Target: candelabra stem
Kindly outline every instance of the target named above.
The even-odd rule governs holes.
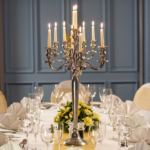
[[[79,80],[76,74],[73,74],[72,81],[72,101],[73,117],[73,131],[72,135],[69,139],[64,142],[64,145],[71,146],[71,145],[78,146],[86,145],[87,143],[87,142],[83,140],[80,136],[78,132],[77,126],[78,120],[78,109],[79,93]]]

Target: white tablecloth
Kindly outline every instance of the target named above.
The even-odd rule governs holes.
[[[113,133],[112,130],[112,126],[107,125],[107,129],[105,138],[102,145],[103,145],[103,150],[117,150],[119,149],[118,144],[118,142],[117,141],[109,140],[109,138],[111,138]],[[42,110],[41,116],[41,120],[40,125],[50,123],[48,124],[53,123],[53,117],[56,115],[57,111],[56,109],[50,108],[52,109]],[[46,144],[41,141],[40,134],[38,134],[37,137],[37,147],[42,150],[47,150]],[[100,114],[102,122],[103,121],[109,122],[107,121],[109,121],[108,116],[107,114],[100,113],[102,110],[98,108],[95,108],[94,111],[95,112]],[[16,133],[18,134],[13,134],[14,136],[21,137],[15,141],[15,142],[19,144],[22,140],[26,138],[25,134],[21,133]],[[29,145],[32,145],[34,148],[35,141],[34,134],[29,134]],[[49,150],[53,150],[53,143],[50,143]],[[4,114],[2,115],[1,113],[0,117],[1,119],[4,115]],[[115,132],[115,137],[117,137],[117,135]],[[98,146],[98,149],[100,150],[100,146]],[[129,147],[130,147],[133,145],[131,144]],[[0,131],[2,130],[1,128]],[[10,136],[10,133],[9,134]]]

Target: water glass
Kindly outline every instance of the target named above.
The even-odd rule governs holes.
[[[57,103],[58,105],[58,100],[57,99],[59,96],[59,85],[58,84],[54,84],[53,87],[53,93],[55,97],[55,101],[56,107],[53,108],[58,108],[58,107]]]
[[[59,150],[60,150],[60,143],[63,136],[64,129],[64,125],[63,122],[58,122],[54,124],[54,134],[56,139],[57,139]]]
[[[91,100],[91,108],[95,108],[93,106],[93,99],[96,95],[96,85],[94,84],[90,84],[89,89]]]
[[[50,143],[52,143],[54,139],[54,128],[52,124],[51,125],[47,124],[45,124],[41,126],[41,132],[40,137],[41,135],[41,139],[47,146],[47,150],[48,150],[49,144]]]
[[[105,100],[106,92],[106,88],[102,87],[100,87],[99,89],[99,93],[100,101],[102,102],[102,106],[104,109]]]
[[[34,93],[38,94],[37,95],[37,99],[39,99],[41,101],[44,95],[44,92],[43,87],[35,87],[34,89]]]

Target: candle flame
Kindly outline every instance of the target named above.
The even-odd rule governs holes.
[[[76,3],[73,7],[73,11],[76,11],[77,9],[77,5]]]
[[[83,20],[83,28],[85,26],[85,22]]]
[[[101,23],[101,29],[103,29],[103,23]]]
[[[71,25],[71,29],[73,29],[73,25]]]
[[[55,27],[57,27],[57,22],[55,22]]]
[[[81,34],[82,30],[81,25],[79,28],[79,31]]]
[[[51,24],[49,22],[48,24],[48,28],[50,29],[51,28]]]
[[[63,21],[63,25],[65,28],[65,21]]]
[[[95,23],[93,22],[95,21],[92,21],[92,25],[93,27]]]

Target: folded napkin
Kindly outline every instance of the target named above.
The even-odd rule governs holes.
[[[137,104],[132,101],[126,100],[126,101],[124,104],[122,101],[121,106],[125,112],[125,115],[132,115],[140,111],[141,109]]]
[[[22,97],[24,98],[20,101],[23,106],[26,107],[26,105],[28,102],[28,97]]]
[[[14,115],[16,115],[18,117],[25,117],[27,112],[26,108],[20,103],[16,103],[16,102],[12,104],[6,109],[7,113]]]
[[[0,133],[0,146],[2,146],[2,145],[7,143],[9,141],[9,137],[6,135],[2,133]]]
[[[144,141],[143,140],[139,143],[136,143],[135,146],[132,147],[127,150],[149,150],[149,148],[148,144]]]
[[[129,117],[131,125],[132,126],[135,128],[142,127],[143,126],[144,127],[145,125],[145,128],[147,124],[147,120],[142,116],[138,114],[133,114],[135,115],[132,115]]]
[[[19,128],[21,124],[21,120],[19,120],[17,116],[9,114],[6,114],[4,118],[1,120],[0,124],[0,128],[8,129],[12,130],[19,129]]]
[[[129,142],[138,143],[142,141],[143,140],[149,144],[150,144],[150,127],[140,127],[138,128],[137,128],[134,130],[133,131],[131,135],[132,136],[129,136],[128,140]]]
[[[117,96],[113,94],[109,95],[112,96],[113,102],[115,106],[120,105],[124,102]]]
[[[67,101],[72,102],[72,92],[68,92],[70,93],[66,93],[63,97],[61,103],[67,103]],[[82,101],[84,100],[82,96],[79,94],[79,100]]]
[[[7,142],[9,143],[3,145],[3,146],[0,147],[0,150],[23,150],[20,146],[15,143],[11,141]]]

